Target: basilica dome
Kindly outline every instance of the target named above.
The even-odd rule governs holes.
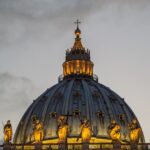
[[[137,124],[139,128],[141,128],[139,123],[134,113],[122,97],[121,97],[108,87],[98,82],[98,77],[93,74],[93,67],[94,65],[90,57],[90,51],[84,48],[82,44],[80,36],[81,32],[78,26],[75,32],[75,41],[73,46],[70,50],[66,50],[66,59],[63,65],[63,75],[59,77],[58,83],[55,85],[49,88],[35,100],[33,102],[26,111],[19,123],[15,133],[14,139],[14,143],[33,143],[34,141],[32,134],[33,128],[32,119],[36,116],[43,125],[44,134],[42,142],[49,143],[53,143],[58,142],[58,137],[57,132],[58,126],[57,124],[58,116],[64,116],[69,127],[69,131],[67,137],[68,142],[78,142],[76,139],[79,138],[80,143],[80,135],[81,131],[80,126],[82,120],[87,119],[91,128],[92,132],[90,142],[111,142],[112,140],[108,133],[108,127],[113,120],[120,125],[121,139],[122,142],[130,142],[129,131],[129,125],[133,119],[137,120]],[[144,137],[142,131],[139,138],[139,142],[144,142]]]

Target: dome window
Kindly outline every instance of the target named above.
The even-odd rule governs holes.
[[[122,125],[125,125],[125,115],[123,114],[119,114],[121,115],[118,115],[120,121]]]
[[[110,94],[109,97],[112,101],[113,102],[117,101],[117,98],[112,94]]]
[[[120,114],[119,116],[118,114],[119,120],[124,121],[125,119],[124,114]]]
[[[75,109],[73,112],[73,116],[77,117],[80,116],[81,113],[79,109]]]
[[[81,95],[79,90],[76,90],[73,94],[74,97],[79,97]]]
[[[99,91],[95,91],[97,90],[93,91],[92,96],[98,98],[100,97],[100,95]]]
[[[56,100],[62,98],[63,96],[62,92],[59,92],[55,94],[54,99]]]
[[[98,111],[97,113],[97,117],[102,118],[104,118],[104,113],[102,111]]]
[[[100,123],[102,126],[103,129],[104,127],[104,123],[105,125],[104,120],[104,113],[102,111],[98,111],[97,114],[98,119],[99,118]]]
[[[56,112],[52,112],[48,115],[50,115],[50,118],[56,118],[57,117],[57,113]]]

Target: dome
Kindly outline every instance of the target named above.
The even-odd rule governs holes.
[[[71,131],[69,134],[69,138],[78,137],[80,134],[80,122],[85,116],[89,119],[93,132],[93,137],[100,139],[110,139],[107,132],[107,129],[112,119],[114,119],[121,125],[122,139],[129,141],[129,136],[127,125],[131,122],[133,118],[137,118],[133,112],[123,99],[110,89],[107,87],[91,79],[81,77],[81,78],[66,79],[48,89],[40,96],[35,100],[27,110],[21,120],[18,126],[14,139],[15,143],[26,143],[31,142],[30,136],[32,132],[32,123],[31,118],[35,115],[43,122],[45,135],[43,140],[57,139],[57,133],[56,135],[57,126],[57,122],[56,115],[65,115],[68,119],[68,124],[70,125]],[[141,136],[141,141],[143,141],[145,137]]]
[[[25,113],[20,121],[15,134],[14,139],[14,143],[30,143],[34,142],[33,136],[31,136],[33,131],[32,118],[37,117],[43,125],[44,133],[43,142],[58,142],[58,138],[57,131],[58,127],[57,122],[58,116],[64,116],[69,126],[69,132],[67,136],[68,142],[77,142],[76,138],[80,137],[81,130],[80,127],[81,121],[86,118],[89,122],[92,131],[91,140],[93,142],[108,142],[112,141],[108,133],[108,127],[111,123],[112,119],[120,125],[121,139],[122,142],[130,142],[129,131],[129,125],[133,119],[137,121],[138,128],[140,125],[134,113],[124,100],[123,98],[122,98],[112,90],[106,86],[98,82],[98,78],[93,73],[93,64],[90,59],[90,55],[89,51],[82,47],[81,41],[79,35],[76,36],[73,48],[69,51],[68,49],[66,52],[66,60],[63,64],[64,73],[63,76],[59,77],[59,82],[55,85],[49,88],[35,100],[33,102],[29,107]],[[144,142],[144,137],[142,132],[139,138],[139,142]]]

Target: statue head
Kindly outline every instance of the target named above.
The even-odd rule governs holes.
[[[113,118],[111,121],[112,124],[115,124],[116,122]]]
[[[36,124],[40,123],[40,122],[37,118],[36,123]]]
[[[65,116],[61,115],[59,116],[57,121],[60,123],[64,123],[65,120]]]
[[[65,118],[62,114],[62,116],[60,116],[60,120],[63,120],[61,121],[65,120]]]
[[[133,124],[137,124],[137,120],[134,118],[132,121]]]
[[[10,124],[11,123],[10,120],[7,120],[7,124]]]
[[[90,121],[85,117],[83,119],[83,123],[86,124]]]
[[[35,115],[33,115],[31,119],[33,123],[34,125],[38,119],[39,118]]]

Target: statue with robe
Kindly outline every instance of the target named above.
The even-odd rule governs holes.
[[[58,127],[57,132],[59,141],[57,142],[62,143],[66,142],[68,133],[68,129],[69,127],[67,122],[66,121],[65,116],[61,115],[62,116],[59,116],[57,121],[58,123]]]
[[[35,143],[39,143],[43,140],[44,134],[43,126],[41,122],[37,119],[35,119],[33,123],[33,134]]]
[[[4,126],[4,132],[3,130],[4,134],[4,143],[9,143],[12,139],[12,128],[10,120],[8,120],[6,124]]]
[[[86,142],[85,143],[90,141],[92,135],[92,131],[90,125],[89,120],[85,118],[82,122],[81,120],[81,125],[80,126],[81,130],[81,134],[82,142]]]
[[[136,119],[133,119],[131,123],[131,124],[128,125],[130,131],[129,135],[131,143],[132,142],[138,142],[139,140],[139,139],[141,132],[141,128],[139,127]]]
[[[115,141],[120,141],[121,135],[120,130],[121,128],[119,124],[117,124],[115,120],[112,120],[111,123],[108,128],[108,133],[112,140]]]

